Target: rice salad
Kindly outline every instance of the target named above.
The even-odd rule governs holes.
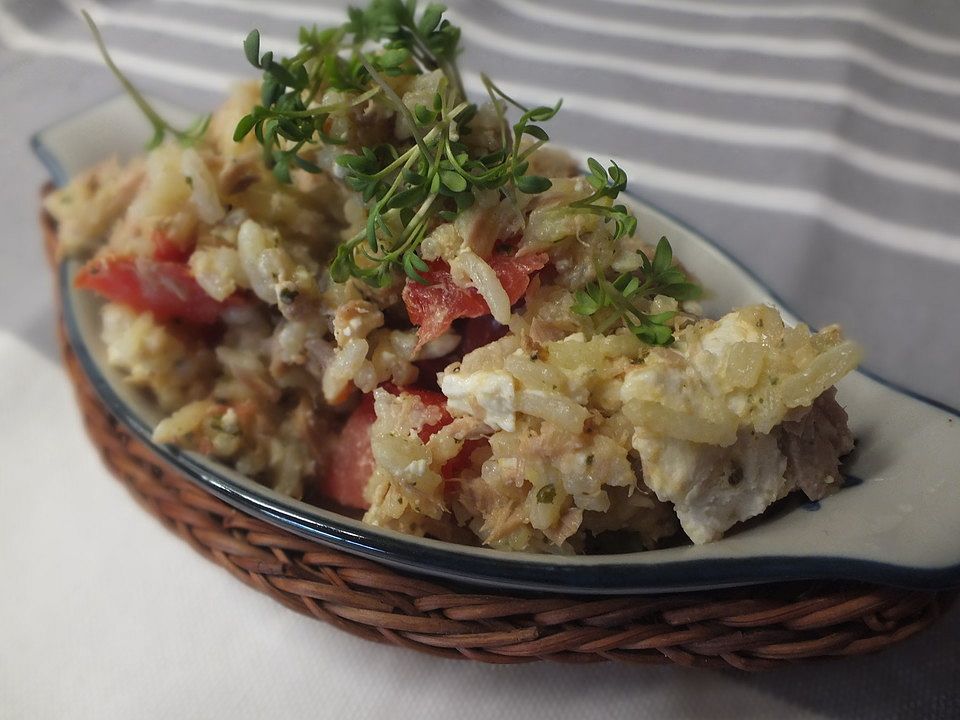
[[[259,34],[250,33],[244,51],[265,78],[238,86],[214,114],[184,132],[168,125],[146,105],[158,134],[150,151],[125,163],[110,158],[46,198],[45,209],[57,220],[60,255],[85,259],[75,285],[103,297],[101,334],[110,364],[154,400],[166,416],[154,430],[154,440],[203,453],[287,495],[359,515],[370,524],[406,533],[513,551],[569,553],[652,548],[685,535],[694,543],[707,543],[796,490],[814,501],[840,487],[840,459],[854,447],[845,412],[836,401],[834,383],[857,366],[861,351],[834,325],[815,333],[802,324],[790,328],[771,306],[740,307],[717,319],[702,317],[699,286],[673,257],[668,238],[642,237],[629,210],[616,199],[627,179],[620,167],[590,160],[584,173],[570,156],[547,146],[542,124],[560,109],[523,107],[484,77],[489,97],[470,104],[455,65],[459,34],[438,7],[377,0],[336,29],[301,31],[302,53],[279,62],[259,48]],[[508,110],[522,114],[511,126]]]

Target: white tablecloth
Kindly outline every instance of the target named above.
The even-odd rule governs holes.
[[[31,132],[115,93],[113,81],[98,64],[68,0],[0,1],[0,97],[4,97],[0,202],[6,229],[0,256],[0,718],[524,717],[579,718],[729,717],[960,718],[960,612],[951,612],[934,629],[881,655],[755,676],[665,668],[534,666],[491,667],[442,660],[363,642],[286,610],[209,563],[143,512],[104,470],[85,437],[55,350],[51,290],[34,218],[43,171],[27,150]],[[960,268],[960,15],[950,2],[709,3],[699,0],[483,1],[454,4],[469,47],[463,62],[469,74],[485,68],[517,94],[535,101],[565,95],[567,107],[555,123],[554,139],[625,160],[634,189],[730,249],[815,325],[837,319],[868,348],[867,367],[918,392],[959,406]],[[236,40],[256,24],[269,36],[292,38],[297,19],[324,21],[339,4],[293,0],[254,3],[241,0],[132,0],[91,4],[119,58],[148,92],[201,109],[216,103],[221,82],[247,72]]]

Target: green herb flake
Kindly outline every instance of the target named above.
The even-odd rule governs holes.
[[[331,137],[327,130],[330,116],[373,102],[394,111],[412,134],[411,143],[345,148],[334,160],[343,171],[343,182],[360,195],[367,208],[368,222],[364,230],[341,245],[331,268],[331,278],[338,283],[356,277],[375,287],[389,287],[400,273],[419,283],[428,268],[417,253],[420,244],[438,220],[450,222],[475,202],[476,193],[497,188],[505,195],[545,193],[551,186],[549,179],[528,173],[530,156],[550,138],[542,125],[556,114],[561,105],[527,107],[516,101],[483,75],[483,83],[499,115],[501,148],[481,155],[462,141],[478,108],[467,99],[456,60],[460,47],[460,29],[445,19],[445,7],[431,2],[420,9],[414,0],[373,0],[364,8],[349,8],[344,24],[326,29],[300,28],[300,48],[292,57],[280,59],[261,48],[260,32],[254,29],[242,43],[246,60],[263,73],[260,103],[238,122],[233,137],[239,142],[252,133],[263,150],[264,161],[282,183],[291,183],[291,171],[321,172],[311,158],[318,147],[345,144],[345,138]],[[407,109],[388,78],[426,73],[440,69],[443,76],[431,101]],[[516,108],[522,115],[512,126],[506,121],[506,107]],[[317,101],[335,90],[341,99],[324,105]],[[399,213],[400,223],[387,219],[388,213]]]
[[[82,10],[81,13],[89,28],[95,44],[108,68],[153,127],[153,136],[147,146],[150,150],[160,145],[168,133],[185,147],[193,146],[204,137],[211,119],[211,115],[205,115],[198,118],[187,128],[177,129],[163,118],[117,66],[108,51],[100,31],[86,10]]]
[[[556,488],[552,483],[541,487],[537,492],[536,498],[538,503],[545,504],[549,504],[553,503],[556,497]]]
[[[626,327],[641,340],[650,345],[669,345],[674,341],[671,322],[676,314],[672,311],[650,314],[641,310],[637,304],[638,300],[651,300],[658,295],[670,296],[680,302],[699,297],[702,292],[700,287],[690,281],[682,270],[673,263],[672,249],[666,237],[661,237],[652,260],[642,253],[642,265],[639,275],[625,273],[610,281],[602,268],[596,267],[596,279],[575,293],[572,311],[581,315],[594,317],[598,331],[605,332],[619,325]]]

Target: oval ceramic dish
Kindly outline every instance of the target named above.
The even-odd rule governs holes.
[[[567,557],[512,553],[463,546],[386,531],[279,494],[207,458],[166,446],[155,446],[156,452],[204,489],[246,513],[307,538],[408,571],[501,588],[611,594],[700,589],[811,578],[860,580],[923,589],[940,589],[960,584],[960,419],[956,410],[909,394],[860,371],[841,381],[838,399],[847,407],[858,447],[847,467],[847,487],[819,503],[783,508],[732,532],[728,537],[709,545],[676,547],[640,553]],[[36,134],[33,147],[58,184],[108,155],[130,156],[140,151],[150,129],[130,101],[122,96]],[[705,305],[707,315],[717,315],[733,307],[765,302],[778,307],[790,323],[797,319],[741,265],[692,230],[645,203],[634,200],[640,235],[651,238],[668,235],[676,254],[712,293]],[[69,341],[106,406],[148,444],[159,415],[148,399],[124,384],[120,375],[108,367],[99,334],[98,300],[88,293],[76,293],[71,282],[78,263],[64,262],[59,277]],[[174,118],[185,113],[159,103]]]

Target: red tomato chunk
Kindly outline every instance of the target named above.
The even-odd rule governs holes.
[[[475,288],[462,288],[454,284],[448,264],[440,260],[429,263],[429,270],[421,275],[429,283],[425,285],[407,279],[402,295],[411,322],[419,327],[418,342],[422,345],[440,336],[449,329],[453,321],[459,318],[476,318],[491,314],[485,300]],[[540,270],[547,264],[548,256],[542,253],[523,256],[494,255],[489,262],[507,294],[511,304],[518,302],[526,292],[532,274]]]
[[[365,510],[368,506],[363,496],[363,490],[374,470],[375,465],[371,447],[370,430],[375,418],[373,395],[368,393],[362,400],[344,425],[334,447],[327,471],[321,480],[319,489],[321,494],[344,506]]]
[[[328,469],[320,482],[320,493],[343,506],[365,510],[370,506],[363,497],[363,491],[375,467],[371,444],[371,427],[376,418],[372,393],[364,396],[345,424],[335,445]],[[446,399],[442,394],[415,387],[398,387],[389,383],[381,386],[393,395],[408,394],[416,395],[425,405],[440,408],[441,416],[437,423],[421,428],[419,434],[421,441],[426,442],[433,434],[453,420],[446,408]],[[468,466],[470,455],[483,441],[472,440],[465,442],[460,453],[445,464],[441,472],[444,478],[449,480]]]
[[[152,235],[151,239],[154,245],[153,259],[160,261],[168,261],[182,263],[186,263],[192,254],[194,249],[194,241],[192,240],[185,244],[179,244],[161,230],[156,230]]]
[[[139,312],[150,311],[159,322],[177,320],[198,325],[209,325],[217,322],[225,308],[243,301],[236,294],[222,302],[210,297],[197,283],[187,266],[182,263],[143,257],[119,256],[91,260],[79,271],[75,279],[75,287],[94,291],[107,299],[127,306]]]

